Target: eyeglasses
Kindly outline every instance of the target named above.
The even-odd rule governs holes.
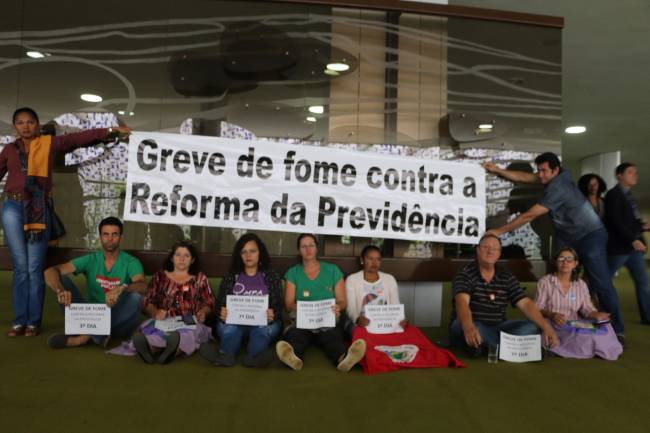
[[[569,263],[575,261],[575,258],[571,256],[560,256],[562,257],[558,257],[557,260],[559,262],[565,262]]]

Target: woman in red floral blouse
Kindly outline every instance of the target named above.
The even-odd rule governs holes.
[[[209,282],[205,274],[200,271],[197,253],[193,245],[186,241],[181,241],[173,246],[165,262],[163,269],[156,272],[150,282],[142,302],[145,314],[151,318],[141,325],[139,332],[135,334],[131,342],[112,352],[118,354],[130,354],[137,353],[144,362],[151,364],[157,362],[162,364],[170,362],[174,359],[177,353],[183,353],[189,356],[203,343],[210,339],[211,329],[204,325],[206,317],[213,311],[215,302]]]

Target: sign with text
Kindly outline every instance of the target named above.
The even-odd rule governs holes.
[[[541,361],[542,357],[541,350],[541,335],[535,335],[517,336],[501,332],[500,335],[499,358],[505,361],[521,363],[535,361]]]
[[[181,329],[196,329],[196,325],[197,321],[195,316],[189,316],[186,320],[181,316],[176,316],[172,317],[169,317],[163,320],[155,320],[154,327],[162,331],[167,333],[177,331]]]
[[[329,300],[313,301],[297,301],[297,328],[302,329],[307,329],[330,328],[335,327],[336,321],[334,312],[332,308],[335,304],[335,299],[327,299]]]
[[[105,304],[76,304],[74,303],[65,308],[65,335],[110,335],[111,327],[111,309]]]
[[[227,295],[227,312],[226,323],[231,324],[255,326],[262,326],[267,325],[268,321],[267,315],[268,305],[268,295],[258,296],[243,296]]]
[[[403,304],[395,304],[391,305],[366,305],[364,308],[365,315],[369,322],[367,329],[368,332],[374,334],[383,334],[404,332],[404,330],[399,324],[405,317]]]
[[[149,132],[136,132],[130,138],[126,199],[123,216],[125,220],[144,222],[342,235],[475,244],[485,229],[485,170],[477,163],[441,161],[317,146]]]

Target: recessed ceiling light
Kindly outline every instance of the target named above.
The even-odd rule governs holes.
[[[313,116],[308,116],[307,118],[306,116],[306,121],[311,122],[315,122],[318,120]]]
[[[45,54],[42,53],[37,51],[27,51],[26,54],[28,57],[33,58],[41,58],[45,57]]]
[[[321,105],[317,105],[319,106],[310,106],[308,109],[309,112],[316,114],[323,114],[324,112],[324,107]]]
[[[478,127],[479,129],[484,130],[492,130],[494,127],[494,125],[489,123],[484,123],[486,124],[479,124]]]
[[[350,67],[348,64],[335,62],[336,63],[333,63],[327,64],[326,69],[338,72],[342,72],[346,71],[350,69]]]
[[[129,114],[129,116],[134,116],[135,114],[132,110]]]
[[[104,99],[101,96],[93,94],[83,94],[79,96],[83,101],[90,102],[100,102]]]
[[[339,76],[340,74],[339,72],[329,69],[325,69],[323,72],[324,74],[332,76]]]
[[[125,111],[123,110],[119,110],[118,113],[120,115],[125,115]]]
[[[586,130],[586,126],[576,125],[575,126],[571,126],[566,128],[565,131],[566,133],[571,134],[577,134],[584,133]]]

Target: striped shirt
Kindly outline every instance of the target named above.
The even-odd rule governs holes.
[[[455,300],[455,296],[460,293],[467,293],[470,297],[469,307],[474,321],[480,321],[489,325],[496,325],[506,320],[506,310],[509,303],[513,306],[526,297],[525,293],[512,273],[500,265],[495,265],[495,274],[490,282],[485,281],[480,273],[477,261],[474,261],[461,269],[455,277],[452,283],[452,321],[457,318]]]
[[[566,320],[576,320],[596,310],[592,303],[586,283],[582,280],[572,281],[568,291],[564,293],[560,285],[558,278],[553,274],[548,274],[539,280],[535,296],[535,302],[540,310],[546,310],[555,313],[562,314]]]

